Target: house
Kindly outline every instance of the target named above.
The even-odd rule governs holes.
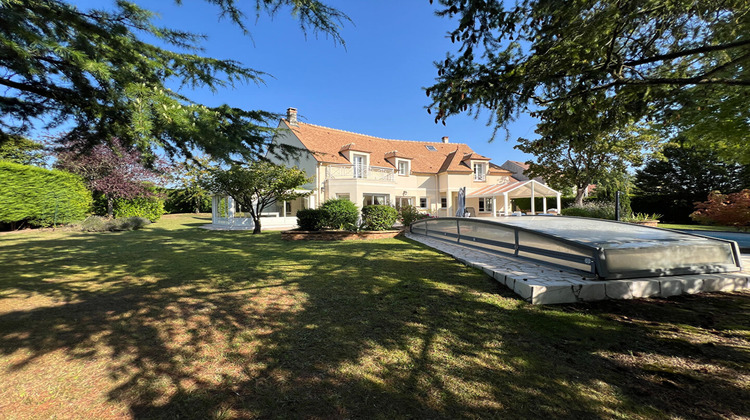
[[[454,216],[458,208],[459,189],[466,187],[466,207],[472,216],[491,217],[510,214],[511,210],[510,200],[517,197],[546,196],[559,197],[558,193],[535,181],[519,182],[512,178],[512,173],[491,162],[489,158],[477,154],[466,144],[450,142],[447,136],[436,142],[397,140],[386,139],[302,122],[298,120],[296,108],[289,108],[285,119],[281,120],[274,142],[293,146],[308,151],[295,158],[281,159],[268,156],[275,163],[299,167],[314,179],[311,183],[302,187],[312,191],[312,195],[282,205],[272,211],[283,216],[295,214],[300,208],[316,208],[320,203],[333,198],[346,198],[361,206],[373,204],[385,204],[397,207],[411,205],[436,216]]]

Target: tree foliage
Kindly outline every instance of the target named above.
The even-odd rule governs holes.
[[[177,185],[175,191],[170,192],[170,198],[176,202],[184,202],[189,203],[190,209],[188,210],[199,214],[204,204],[210,199],[211,193],[206,187],[214,171],[218,169],[218,165],[206,156],[196,156],[192,159],[186,161],[182,164],[177,166],[176,171],[173,171],[172,176]]]
[[[268,111],[239,109],[226,105],[207,107],[195,102],[181,92],[183,88],[205,88],[215,91],[242,83],[261,83],[263,73],[232,60],[222,60],[199,55],[202,36],[187,31],[155,26],[153,13],[125,0],[118,0],[111,10],[98,9],[82,10],[62,0],[0,0],[0,111],[0,145],[12,136],[23,134],[34,128],[48,129],[63,126],[73,126],[60,141],[84,141],[89,148],[116,137],[127,147],[136,146],[142,153],[151,154],[158,148],[170,155],[190,155],[196,147],[222,160],[238,155],[245,159],[258,157],[271,147],[269,124],[278,117]],[[289,9],[299,20],[303,30],[319,31],[339,41],[338,27],[348,17],[316,0],[255,0],[255,15],[262,13],[274,14]],[[244,13],[237,0],[205,0],[221,8],[223,15],[247,31]],[[169,89],[172,82],[179,83],[180,90]],[[43,121],[42,126],[35,126],[34,121]]]
[[[750,189],[746,189],[739,192],[728,194],[722,194],[716,191],[709,194],[707,201],[696,203],[696,211],[690,215],[692,219],[702,224],[714,224],[744,228],[750,227]]]
[[[644,166],[636,171],[634,183],[636,196],[632,203],[633,210],[639,212],[656,212],[664,214],[664,220],[681,223],[690,222],[689,214],[694,211],[694,203],[705,200],[711,191],[720,191],[724,193],[734,193],[750,186],[750,166],[724,162],[720,160],[716,152],[676,144],[665,147],[661,152],[661,157],[654,157],[648,160]]]
[[[40,143],[34,141],[22,136],[14,136],[7,137],[5,142],[0,142],[0,161],[6,161],[26,165],[30,165],[41,166],[44,162],[45,157],[44,146]]]
[[[309,195],[311,192],[297,192],[297,188],[311,181],[302,170],[273,164],[266,161],[256,161],[244,166],[234,165],[228,169],[217,169],[213,171],[213,175],[208,184],[210,191],[229,195],[246,210],[250,213],[254,223],[254,234],[261,233],[261,212],[278,201],[288,201]]]
[[[138,151],[133,148],[128,148],[118,139],[113,139],[108,145],[102,144],[86,150],[85,145],[73,142],[66,143],[66,147],[58,149],[56,154],[57,160],[55,164],[56,167],[81,176],[93,192],[103,194],[107,201],[107,214],[112,217],[114,200],[118,198],[128,199],[152,195],[149,185],[158,184],[164,181],[168,167],[165,163],[158,160],[148,165],[143,159]]]
[[[12,229],[24,223],[39,226],[48,226],[58,224],[63,224],[83,219],[91,207],[92,201],[91,193],[78,176],[66,172],[0,161],[0,222],[11,224]]]
[[[577,136],[560,138],[554,131],[554,124],[544,123],[537,130],[542,136],[536,139],[519,139],[516,148],[522,151],[536,156],[536,162],[529,162],[528,174],[532,177],[541,176],[553,188],[562,189],[573,185],[576,192],[575,204],[581,205],[587,187],[616,173],[625,173],[629,165],[641,165],[644,157],[644,146],[653,147],[656,138],[636,128],[611,132],[599,132],[595,135],[587,135],[580,132]]]
[[[434,112],[436,122],[454,114],[468,112],[478,116],[482,110],[491,110],[495,128],[504,128],[522,112],[529,111],[549,127],[543,131],[554,138],[566,140],[588,135],[587,141],[604,140],[606,136],[634,123],[658,122],[663,134],[672,137],[682,130],[690,132],[689,140],[707,147],[718,148],[724,158],[750,162],[747,125],[750,117],[747,96],[750,91],[750,4],[745,0],[708,1],[683,0],[520,0],[514,3],[497,0],[438,0],[442,7],[437,14],[456,18],[457,27],[448,34],[460,47],[457,55],[448,54],[446,60],[436,63],[439,78],[427,91],[432,100],[429,111]]]
[[[640,195],[682,198],[693,201],[703,200],[711,191],[720,191],[726,193],[733,193],[750,186],[750,166],[728,163],[719,160],[717,153],[687,146],[671,145],[664,148],[661,153],[662,157],[649,159],[643,167],[636,171],[635,185]]]

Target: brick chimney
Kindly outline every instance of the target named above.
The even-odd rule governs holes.
[[[449,137],[447,136],[443,136],[442,139],[442,143],[446,143],[445,144],[449,143]]]
[[[297,126],[298,125],[297,114],[297,109],[291,107],[287,109],[287,120],[289,124],[293,126]]]

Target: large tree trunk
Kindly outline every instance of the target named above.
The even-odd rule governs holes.
[[[584,196],[587,186],[583,187],[577,187],[577,188],[574,205],[579,206],[583,205],[583,200]]]
[[[113,217],[113,197],[109,194],[106,195],[107,205],[107,216],[111,218]]]
[[[200,199],[195,199],[194,202],[194,213],[200,213],[200,209],[201,201]]]
[[[253,234],[257,234],[261,233],[261,226],[260,217],[254,217],[253,219],[254,223],[254,227]]]

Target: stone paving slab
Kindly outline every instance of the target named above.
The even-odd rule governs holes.
[[[628,299],[648,297],[666,297],[683,294],[691,294],[710,291],[736,291],[750,288],[750,256],[742,255],[743,270],[736,273],[702,274],[615,280],[598,280],[594,278],[546,266],[511,256],[504,256],[420,235],[416,235],[406,232],[406,237],[452,256],[463,264],[483,270],[488,275],[515,292],[523,299],[533,304],[552,304],[611,299]]]

